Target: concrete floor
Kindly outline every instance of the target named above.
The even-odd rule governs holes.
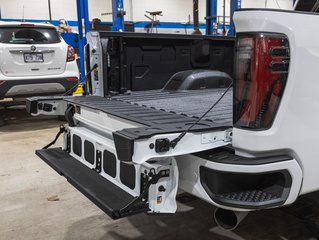
[[[145,239],[149,240],[158,239],[164,240],[175,239],[191,240],[200,239],[221,239],[225,240],[238,239],[279,239],[283,240],[290,239],[319,239],[319,193],[311,194],[303,197],[295,204],[287,208],[255,212],[250,214],[234,232],[230,232],[222,230],[216,226],[212,219],[213,207],[202,201],[186,194],[178,195],[178,214],[167,216],[151,216],[142,214],[115,221],[112,220],[70,185],[66,180],[35,156],[34,151],[42,147],[54,138],[60,122],[52,118],[31,118],[23,110],[11,110],[6,112],[7,125],[0,127],[0,240],[23,239],[47,239],[84,240],[93,239],[122,240],[131,239],[140,240]],[[58,201],[48,201],[49,197],[58,196]],[[4,114],[2,109],[0,114]]]

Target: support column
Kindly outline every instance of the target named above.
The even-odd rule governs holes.
[[[205,16],[206,22],[206,35],[212,35],[213,33],[214,22],[215,24],[217,20],[217,0],[206,0],[206,18]]]
[[[77,0],[77,6],[78,26],[78,33],[79,51],[80,79],[80,83],[82,83],[84,87],[85,91],[86,91],[85,69],[84,58],[84,47],[86,44],[86,33],[90,30],[90,26],[88,8],[88,0]]]
[[[235,27],[234,23],[233,18],[234,13],[236,10],[241,8],[241,0],[231,0],[230,9],[230,28],[229,35],[231,36],[235,36],[236,32],[235,31]]]
[[[113,25],[112,30],[118,32],[123,32],[124,30],[124,17],[125,13],[124,8],[124,4],[123,0],[112,0],[112,4],[113,20]]]

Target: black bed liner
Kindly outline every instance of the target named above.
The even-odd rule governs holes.
[[[107,96],[109,92],[115,92],[122,93],[127,90],[136,91],[141,91],[159,89],[163,88],[169,78],[177,72],[193,69],[204,69],[224,72],[233,78],[234,53],[235,37],[222,37],[199,35],[167,34],[153,34],[141,33],[119,32],[107,32],[99,31],[100,38],[103,51],[103,68],[104,96]]]
[[[183,91],[175,91],[171,92],[158,90],[133,92],[128,95],[124,95],[113,97],[114,99],[132,104],[138,104],[138,105],[178,114],[185,115],[189,117],[198,118],[202,116],[218,99],[221,95],[225,92],[226,88],[220,88],[218,89],[197,90]],[[230,90],[216,107],[212,111],[208,113],[204,119],[215,123],[230,124],[232,123],[232,90]]]
[[[101,111],[118,117],[124,119],[145,125],[145,127],[125,129],[116,133],[125,136],[131,140],[150,137],[157,134],[172,133],[181,132],[185,130],[212,106],[225,91],[225,87],[220,89],[197,90],[178,92],[164,92],[159,90],[149,91],[134,92],[129,95],[124,95],[107,98],[91,96],[87,97],[78,97],[65,100],[71,104]],[[232,91],[229,91],[224,97],[208,115],[191,129],[192,132],[201,131],[223,130],[232,127]]]

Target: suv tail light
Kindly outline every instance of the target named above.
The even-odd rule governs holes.
[[[264,130],[270,128],[272,124],[282,98],[287,79],[290,59],[290,52],[288,40],[286,36],[281,34],[259,33],[254,34],[238,34],[236,44],[236,48],[234,94],[234,126],[240,128],[246,128],[258,130]]]
[[[75,51],[73,47],[68,45],[67,58],[67,62],[70,62],[75,60]]]
[[[67,77],[67,80],[70,81],[78,81],[78,77],[74,76],[75,77]]]

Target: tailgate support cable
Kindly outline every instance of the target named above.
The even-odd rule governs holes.
[[[56,136],[54,140],[42,148],[43,149],[47,149],[56,143],[56,142],[59,138],[61,134],[65,132],[66,130],[64,126],[64,125],[61,124],[59,130],[59,131]]]
[[[66,110],[65,113],[65,119],[66,119],[69,126],[72,127],[76,126],[76,123],[73,117],[75,110],[73,106],[71,105],[69,105]],[[66,132],[66,129],[64,125],[62,123],[59,128],[59,131],[53,141],[51,142],[47,145],[42,148],[43,149],[47,149],[56,143],[56,142],[62,133]]]
[[[223,98],[233,85],[233,83],[231,83],[225,91],[215,103],[199,118],[198,119],[197,121],[192,124],[176,138],[170,142],[170,146],[171,148],[175,148],[178,143],[192,128],[196,125],[212,110]]]
[[[96,63],[86,74],[84,77],[87,81],[88,76],[96,69],[98,68],[98,66]],[[82,83],[79,81],[77,82],[79,83],[77,83],[71,88],[66,92],[62,95],[65,96],[67,95],[78,86]]]

